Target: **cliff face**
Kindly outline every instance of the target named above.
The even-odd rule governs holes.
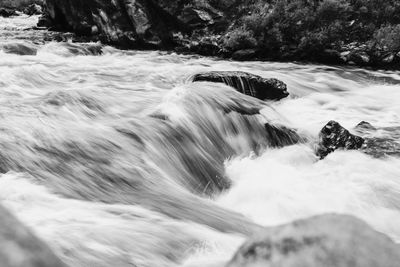
[[[54,30],[71,31],[83,36],[89,36],[100,39],[101,41],[122,47],[133,48],[164,48],[172,45],[174,33],[180,32],[182,33],[191,32],[195,29],[207,27],[213,25],[224,16],[223,14],[210,5],[204,3],[200,5],[191,0],[170,1],[162,0],[89,0],[85,1],[77,0],[47,0],[46,15],[46,20],[47,26],[51,26]]]

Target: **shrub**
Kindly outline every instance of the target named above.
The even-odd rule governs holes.
[[[223,39],[223,47],[228,50],[234,51],[244,49],[253,48],[257,46],[257,42],[254,36],[253,32],[249,31],[242,27],[241,28],[237,28],[225,35]]]
[[[335,22],[336,21],[341,21],[343,22],[347,20],[351,13],[351,9],[349,4],[347,1],[341,0],[324,0],[318,7],[316,11],[316,22],[320,25],[330,25],[330,24]]]
[[[383,26],[377,30],[374,34],[373,39],[374,44],[380,48],[385,50],[394,51],[399,51],[400,49],[400,24],[396,24],[398,25],[387,25]]]
[[[398,50],[400,46],[400,0],[395,0],[232,0],[232,3],[236,3],[237,10],[235,26],[223,39],[224,47],[233,50],[249,48],[256,46],[266,54],[288,54],[304,57],[316,55],[326,49],[341,49],[344,45],[352,43],[365,43],[392,50]]]

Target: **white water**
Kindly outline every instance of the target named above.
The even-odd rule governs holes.
[[[161,52],[121,51],[103,46],[103,55],[92,55],[87,46],[42,41],[47,32],[20,31],[34,24],[35,18],[20,17],[12,19],[0,19],[0,45],[20,43],[38,50],[36,55],[18,55],[0,51],[0,167],[5,172],[0,179],[0,201],[22,221],[29,226],[70,266],[224,266],[254,226],[251,222],[266,226],[272,226],[308,216],[330,212],[351,214],[363,219],[376,229],[400,242],[400,159],[395,156],[374,158],[358,151],[337,151],[320,162],[314,154],[313,147],[319,130],[330,120],[335,119],[350,130],[363,119],[378,127],[393,127],[376,132],[377,136],[398,139],[400,123],[400,75],[396,72],[366,70],[286,63],[248,62],[239,63],[192,56],[183,56]],[[235,70],[246,71],[266,77],[275,77],[287,83],[291,98],[267,104],[239,94],[225,86],[206,83],[189,84],[188,80],[193,74],[214,70]],[[277,123],[296,128],[311,139],[308,143],[272,149],[262,130],[265,122]],[[244,116],[234,111],[249,107],[262,107],[262,115]]]

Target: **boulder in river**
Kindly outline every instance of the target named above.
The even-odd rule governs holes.
[[[329,154],[333,152],[338,149],[343,149],[347,150],[356,149],[360,149],[364,143],[364,138],[351,134],[348,130],[341,126],[338,122],[334,121],[330,121],[327,125],[324,126],[319,135],[319,142],[317,151],[317,155],[322,159],[326,157]]]
[[[269,266],[290,267],[378,267],[397,267],[400,261],[400,247],[386,236],[374,230],[364,222],[351,216],[333,215],[324,215],[298,221],[282,226],[267,229],[246,242],[239,250],[226,267],[265,267]]]
[[[363,66],[368,65],[370,62],[370,57],[366,52],[362,51],[355,51],[349,54],[349,60],[353,62],[358,65]]]
[[[66,267],[66,265],[59,260],[57,256],[50,250],[46,244],[37,238],[8,211],[0,205],[0,267]]]
[[[365,121],[361,121],[356,127],[357,130],[376,130],[376,128],[370,123]]]
[[[257,75],[251,74],[246,72],[236,71],[213,71],[211,72],[202,73],[194,75],[192,79],[193,82],[199,82],[204,81],[209,82],[224,83],[229,86],[234,88],[238,91],[244,94],[263,100],[279,100],[284,98],[289,95],[286,84],[279,80],[274,78],[267,79]]]

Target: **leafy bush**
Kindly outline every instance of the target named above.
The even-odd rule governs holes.
[[[223,43],[223,47],[226,49],[233,51],[243,49],[253,48],[257,46],[257,42],[254,37],[252,32],[247,30],[243,28],[236,28],[228,34],[224,36]]]
[[[316,10],[316,15],[315,22],[320,26],[325,25],[329,25],[334,22],[339,21],[343,22],[347,20],[350,16],[352,11],[348,1],[342,0],[323,0]]]
[[[382,49],[392,51],[399,51],[400,49],[400,24],[396,24],[398,25],[387,25],[383,26],[376,31],[373,38],[373,41],[375,45]]]
[[[288,54],[300,57],[310,57],[310,55],[316,55],[326,49],[340,49],[344,45],[354,43],[374,43],[378,46],[385,47],[391,51],[399,48],[400,31],[397,25],[400,24],[400,0],[244,0],[240,1],[234,0],[237,15],[235,24],[228,32],[223,41],[225,47],[234,50],[252,47],[256,47],[263,51],[265,55]],[[238,3],[242,2],[242,6]]]

